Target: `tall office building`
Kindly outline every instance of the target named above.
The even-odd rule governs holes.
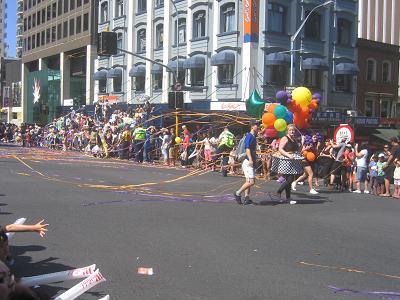
[[[93,73],[93,66],[96,50],[93,46],[93,36],[92,31],[96,26],[91,25],[96,23],[93,18],[94,0],[23,0],[23,31],[22,54],[22,95],[23,120],[30,123],[36,122],[45,123],[52,121],[61,111],[64,104],[74,102],[77,106],[91,103],[93,90],[91,74]]]
[[[24,0],[18,0],[17,3],[17,9],[16,28],[16,55],[18,58],[22,58],[23,35],[23,23],[24,17],[23,19],[24,11]]]
[[[5,0],[0,0],[0,57],[7,57],[6,52],[7,46],[6,41],[7,35],[6,31],[7,27],[7,15],[6,8],[7,10],[7,5]]]

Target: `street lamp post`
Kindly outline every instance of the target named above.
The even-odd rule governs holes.
[[[311,10],[303,21],[299,28],[297,30],[294,35],[291,36],[290,43],[290,51],[291,55],[290,66],[290,86],[293,86],[294,82],[294,58],[295,52],[294,48],[295,44],[295,41],[297,37],[303,28],[305,24],[313,12],[319,8],[329,5],[334,3],[334,0],[330,0],[323,3],[315,7]]]

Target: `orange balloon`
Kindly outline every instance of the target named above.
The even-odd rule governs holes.
[[[266,112],[268,113],[264,113],[262,117],[262,122],[266,128],[267,127],[273,126],[273,125],[276,120],[276,118],[274,114],[270,112]]]
[[[313,109],[311,110],[316,110],[318,107],[318,102],[316,100],[312,100],[309,106],[309,108]]]
[[[316,157],[314,153],[312,152],[308,152],[306,156],[307,160],[312,162],[313,161],[317,158]]]
[[[275,104],[270,104],[268,107],[268,112],[273,114],[275,109],[277,105]]]
[[[305,150],[303,151],[303,155],[306,159],[307,158],[308,152],[309,151]]]

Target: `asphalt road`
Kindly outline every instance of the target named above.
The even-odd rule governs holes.
[[[10,223],[20,217],[26,217],[30,223],[43,218],[51,224],[49,234],[43,239],[36,234],[20,233],[12,241],[11,251],[15,259],[12,269],[19,277],[49,273],[96,263],[107,280],[84,295],[79,299],[98,299],[107,294],[113,299],[357,299],[382,299],[383,295],[367,295],[366,292],[400,292],[400,224],[399,220],[400,200],[326,191],[314,196],[308,195],[302,186],[294,196],[300,202],[296,205],[281,205],[267,200],[267,193],[277,188],[277,183],[259,181],[254,198],[259,205],[242,207],[236,204],[230,194],[243,183],[240,177],[224,178],[216,173],[193,172],[185,169],[170,169],[135,165],[130,162],[91,159],[77,154],[25,149],[0,145],[0,208],[1,224]],[[78,281],[61,283],[40,287],[55,296],[73,285]],[[153,267],[153,276],[138,275],[138,267]],[[361,293],[335,292],[330,286],[350,289]]]

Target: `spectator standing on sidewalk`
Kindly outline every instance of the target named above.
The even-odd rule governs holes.
[[[367,161],[368,155],[368,151],[366,145],[367,144],[361,144],[360,148],[358,144],[355,144],[356,175],[356,189],[353,193],[361,193],[361,182],[364,182],[364,192],[365,194],[369,194],[368,186],[367,173],[368,164]],[[358,150],[361,149],[360,151]]]

